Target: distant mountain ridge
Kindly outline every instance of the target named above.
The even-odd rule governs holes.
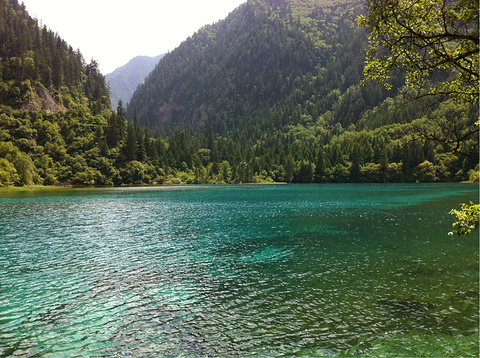
[[[116,108],[119,101],[121,100],[125,105],[129,102],[132,95],[138,86],[138,85],[142,83],[147,76],[155,67],[158,62],[164,55],[163,54],[155,57],[143,56],[138,56],[133,58],[126,64],[118,68],[105,76],[110,89],[110,95],[113,108]]]

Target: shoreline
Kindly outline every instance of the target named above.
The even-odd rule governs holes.
[[[308,185],[315,184],[445,184],[449,183],[454,184],[479,184],[476,182],[465,181],[455,182],[420,182],[384,183],[373,183],[369,182],[355,183],[298,183],[274,182],[268,182],[253,183],[232,183],[196,184],[189,184],[185,183],[177,184],[168,183],[164,184],[144,184],[132,185],[110,186],[89,186],[67,185],[38,185],[16,186],[10,186],[0,187],[0,194],[2,193],[26,191],[50,191],[74,189],[95,189],[118,188],[164,187],[167,186],[193,186],[197,185],[226,186],[233,185],[231,186],[240,185],[287,185],[304,184]]]

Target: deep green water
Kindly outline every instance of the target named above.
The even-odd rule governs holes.
[[[463,202],[478,201],[478,186],[454,184],[427,185],[206,186],[77,190],[7,193],[0,200],[0,356],[49,357],[245,357],[340,356],[390,357],[477,357],[479,353],[479,251],[478,232],[466,238],[447,237],[453,218],[447,211]]]

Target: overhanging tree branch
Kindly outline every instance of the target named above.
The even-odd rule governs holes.
[[[369,38],[371,51],[368,51],[367,64],[365,73],[367,78],[387,82],[391,71],[397,69],[406,72],[409,86],[423,86],[431,75],[439,70],[450,71],[454,76],[432,87],[432,95],[446,92],[447,87],[455,99],[467,102],[478,102],[478,79],[479,27],[478,0],[449,1],[445,0],[418,0],[414,1],[396,0],[367,0],[367,16],[360,18],[359,22],[370,30]],[[383,48],[391,54],[379,56],[378,51]]]

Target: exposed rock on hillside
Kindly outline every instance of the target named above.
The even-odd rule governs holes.
[[[67,109],[63,104],[58,101],[51,95],[49,91],[42,86],[38,85],[35,90],[34,97],[27,102],[22,106],[22,109],[30,111],[40,111],[44,109],[49,113],[56,113],[62,111],[66,111]]]

